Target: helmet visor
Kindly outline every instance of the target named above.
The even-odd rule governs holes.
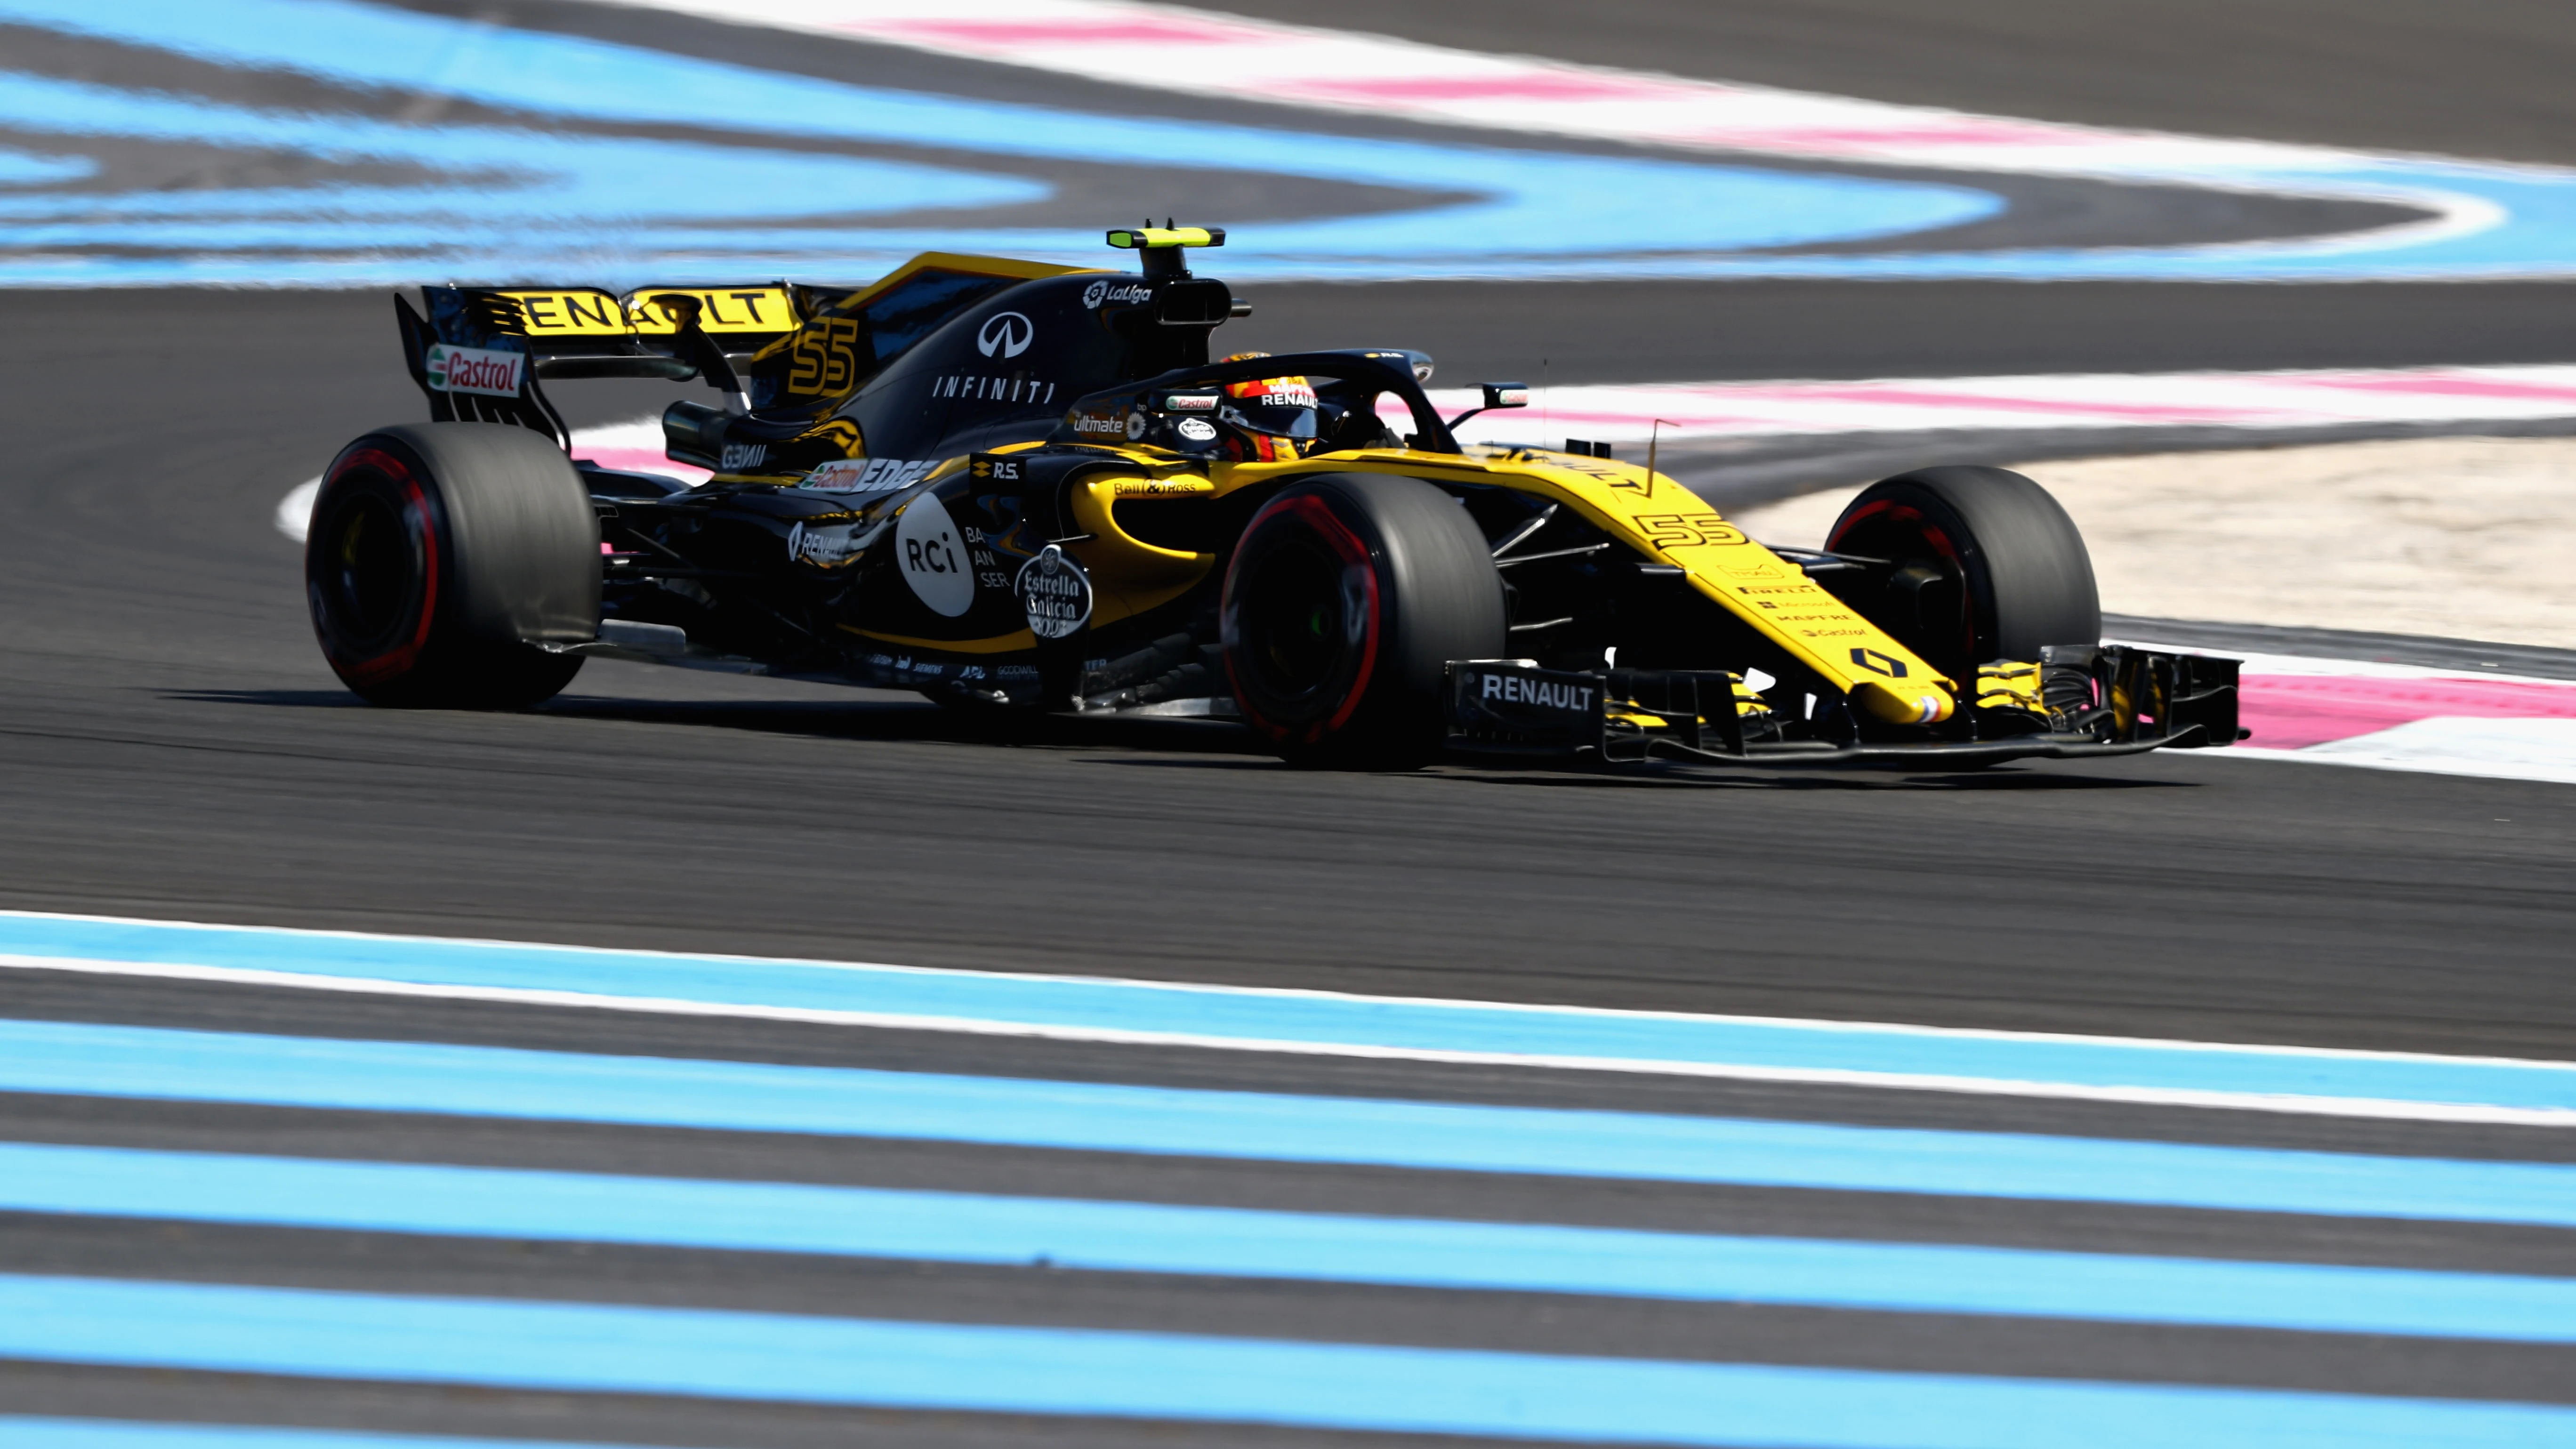
[[[1223,420],[1247,431],[1273,436],[1301,440],[1313,440],[1318,434],[1317,410],[1312,406],[1276,405],[1248,402],[1229,402],[1220,414]]]
[[[1318,397],[1305,377],[1289,376],[1235,384],[1227,388],[1223,419],[1245,430],[1275,437],[1310,440],[1317,436]]]

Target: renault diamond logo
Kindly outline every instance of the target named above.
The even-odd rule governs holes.
[[[992,316],[979,331],[977,341],[979,352],[986,357],[1014,358],[1026,351],[1033,341],[1035,327],[1028,317],[1016,312],[1005,312]]]
[[[1857,666],[1891,678],[1906,678],[1909,670],[1903,661],[1876,650],[1856,646],[1850,649],[1850,659]]]

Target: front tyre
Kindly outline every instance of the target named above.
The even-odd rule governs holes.
[[[2008,470],[1981,466],[1946,466],[1918,470],[1873,484],[1852,501],[1835,524],[1824,547],[1831,552],[1889,561],[1893,568],[1836,590],[1854,607],[1952,680],[1972,680],[1977,665],[1998,660],[2038,660],[2043,645],[2091,645],[2100,641],[2101,621],[2096,581],[2079,530],[2055,499],[2033,480]],[[1827,581],[1855,577],[1828,573]]]
[[[1289,487],[1255,514],[1238,543],[1224,582],[1221,611],[1224,660],[1240,714],[1285,758],[1300,765],[1357,769],[1413,769],[1434,757],[1444,737],[1444,667],[1451,660],[1499,657],[1509,640],[1504,593],[1486,539],[1454,497],[1419,479],[1347,473],[1307,479]]]
[[[581,642],[596,637],[601,582],[597,518],[579,473],[549,440],[525,428],[481,423],[434,423],[383,428],[349,444],[325,472],[308,531],[306,569],[309,606],[325,658],[343,683],[373,704],[402,707],[507,709],[528,707],[558,693],[580,669],[581,658],[546,652],[540,644]]]

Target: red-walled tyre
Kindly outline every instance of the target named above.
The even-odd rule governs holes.
[[[597,517],[580,476],[553,442],[523,427],[459,422],[389,427],[361,437],[343,450],[323,477],[307,536],[306,574],[311,615],[325,657],[342,682],[371,703],[402,707],[506,709],[530,706],[559,692],[580,668],[580,657],[548,653],[539,644],[587,641],[596,635],[601,581]]]
[[[1505,595],[1486,540],[1457,500],[1426,482],[1390,476],[1345,473],[1295,483],[1256,513],[1239,541],[1225,579],[1221,614],[1224,659],[1239,711],[1286,760],[1303,765],[1355,769],[1412,769],[1430,761],[1442,742],[1444,665],[1451,660],[1500,657],[1508,640]]]
[[[1896,567],[1884,576],[1824,575],[1838,595],[1954,680],[1971,678],[1978,664],[2000,660],[2037,660],[2042,646],[2098,644],[2102,627],[2096,582],[2080,532],[2056,500],[2036,482],[2015,472],[1986,466],[1947,466],[1918,470],[1874,484],[1853,500],[1834,525],[1825,547],[1833,552],[1892,561]]]

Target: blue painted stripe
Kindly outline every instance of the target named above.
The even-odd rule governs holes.
[[[1419,189],[1429,177],[1454,198],[1400,212],[1272,223],[1240,261],[1257,271],[1262,255],[1334,257],[1377,268],[1432,247],[1490,255],[1596,253],[1599,234],[1654,235],[1665,249],[1768,247],[1914,231],[1975,220],[2002,209],[1993,193],[1948,185],[1689,162],[1350,137],[1129,115],[1109,116],[839,83],[574,37],[334,0],[132,0],[106,7],[55,0],[0,0],[0,18],[182,53],[200,62],[301,72],[346,85],[466,98],[555,125],[564,119],[710,127],[722,134],[816,136],[1030,157],[1170,166],[1177,158],[1216,157],[1266,173]],[[789,257],[839,278],[918,250],[1042,253],[1101,263],[1097,228],[841,228],[834,247],[762,239],[767,190],[746,192],[745,226],[707,225],[700,236],[735,267]],[[551,226],[523,239],[464,210],[453,217],[465,254],[593,267],[585,280],[645,280],[638,268],[705,267],[708,248],[608,229],[609,255],[596,261]],[[367,275],[406,274],[377,256],[357,261]],[[404,128],[434,151],[447,127]],[[210,246],[181,230],[158,239],[170,247]],[[543,203],[539,187],[508,207],[514,214]],[[1583,239],[1561,225],[1570,211],[1586,217]],[[199,264],[182,257],[152,259],[167,272]],[[34,105],[23,124],[58,131]],[[122,124],[91,121],[100,134],[127,134]],[[807,195],[841,195],[846,188],[816,186]],[[722,201],[729,189],[712,183],[706,197]]]
[[[1603,1012],[1282,992],[1242,992],[1187,985],[761,959],[0,913],[0,953],[277,971],[330,978],[674,999],[723,1005],[958,1018],[1025,1025],[1387,1048],[1896,1074],[2119,1087],[2576,1110],[2576,1064],[2286,1052],[2208,1044],[2059,1039],[1699,1016]]]
[[[1270,1423],[1329,1428],[1684,1445],[1761,1444],[1896,1449],[2148,1449],[2412,1443],[2460,1446],[2576,1444],[2576,1411],[2557,1407],[2103,1383],[1959,1377],[1209,1338],[1147,1333],[844,1320],[744,1313],[366,1295],[258,1288],[0,1276],[0,1356],[53,1361],[577,1391],[633,1392],[931,1409]]]
[[[0,1415],[0,1449],[585,1449],[585,1444],[562,1440],[542,1441],[479,1439],[256,1425],[192,1423]]]
[[[989,1143],[1013,1146],[1814,1188],[2160,1204],[2204,1208],[2576,1226],[2576,1167],[2259,1150],[2180,1144],[1209,1091],[1103,1084],[183,1031],[73,1023],[0,1022],[0,1090]]]
[[[95,174],[99,168],[94,160],[85,156],[56,156],[32,154],[12,149],[0,149],[0,183],[15,185],[77,181]]]
[[[10,1144],[0,1144],[0,1209],[331,1229],[662,1245],[1115,1271],[1298,1279],[1442,1289],[1534,1291],[1692,1300],[2567,1343],[2576,1341],[2576,1279],[1980,1248],[1403,1219],[1022,1197]]]
[[[2576,177],[2564,170],[2388,156],[2283,158],[2278,164],[2175,165],[2153,159],[2104,160],[2136,181],[2425,204],[2482,219],[2438,231],[2165,247],[1841,252],[1744,251],[1834,238],[1897,237],[1998,212],[1993,194],[1959,187],[1633,158],[1392,141],[1141,117],[1108,117],[839,85],[670,54],[380,8],[283,0],[5,1],[0,14],[25,23],[175,50],[214,63],[297,70],[346,84],[460,96],[516,113],[816,135],[977,151],[1167,165],[1176,157],[1247,158],[1262,171],[1416,188],[1428,176],[1472,199],[1391,213],[1296,220],[1237,231],[1226,270],[1239,278],[1734,276],[2248,279],[2475,278],[2566,275],[2576,264]],[[979,250],[1096,260],[1096,235],[1050,227],[848,228],[834,250],[783,244],[761,253],[756,227],[709,229],[715,255],[754,272],[809,268],[840,277],[918,249]],[[30,258],[0,266],[7,281],[408,279],[420,266],[408,253],[324,257],[197,250],[165,255]],[[547,230],[514,245],[506,233],[467,230],[454,257],[508,271],[510,260],[579,263]],[[667,245],[627,254],[612,235],[589,281],[646,280],[704,255]],[[1600,235],[1645,238],[1636,250],[1595,246]]]

